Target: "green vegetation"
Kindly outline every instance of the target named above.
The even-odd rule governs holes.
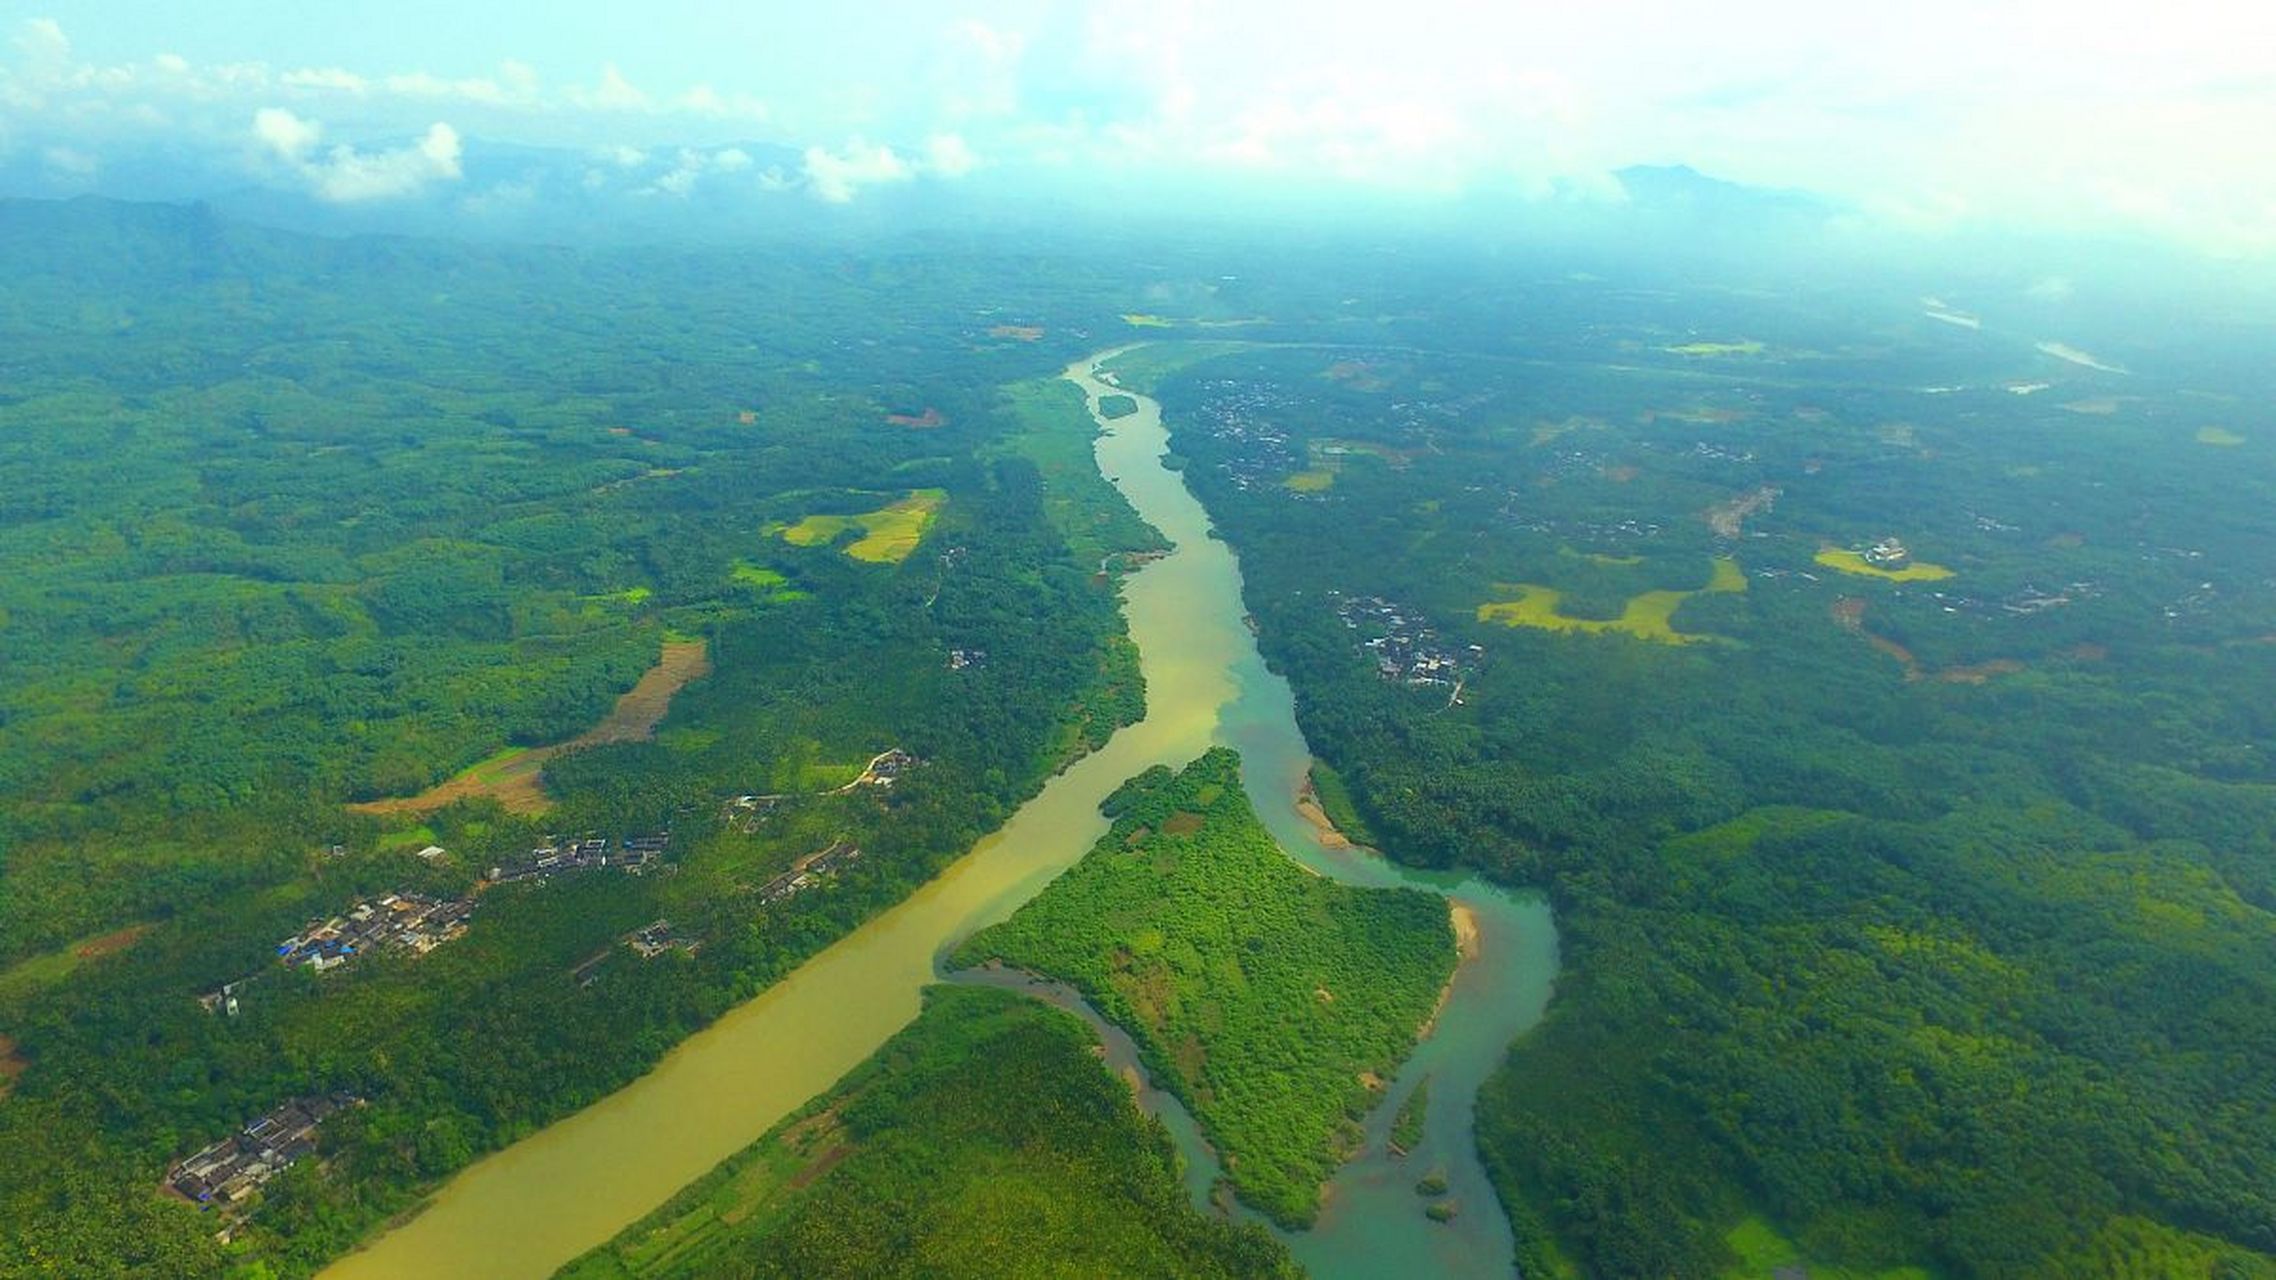
[[[668,1280],[675,1277],[850,1276],[989,1277],[1011,1275],[1202,1277],[1294,1276],[1292,1261],[1265,1232],[1195,1212],[1184,1196],[1169,1138],[1095,1058],[1097,1042],[1079,1020],[1012,992],[941,986],[927,991],[925,1012],[840,1084],[598,1250],[562,1270],[565,1280]]]
[[[1005,389],[1005,397],[1020,429],[1001,446],[1032,464],[1046,482],[1045,510],[1079,563],[1102,565],[1110,554],[1164,550],[1168,546],[1159,533],[1144,522],[1098,470],[1093,448],[1099,430],[1086,408],[1083,393],[1061,377],[1020,382]]]
[[[231,226],[200,210],[92,204],[0,207],[11,394],[0,408],[0,669],[0,1035],[9,1087],[0,1114],[0,1275],[307,1275],[468,1162],[630,1082],[670,1047],[925,881],[1142,706],[1142,684],[1101,563],[1136,518],[1096,520],[1078,557],[1053,511],[1103,500],[1006,445],[1029,430],[997,392],[1072,358],[1041,346],[974,353],[964,334],[1003,272],[982,261],[913,265],[882,286],[797,253],[566,252],[298,237]],[[422,957],[381,953],[324,976],[275,965],[276,941],[362,897],[401,889],[456,896],[486,867],[564,833],[621,836],[670,829],[669,875],[591,871],[488,889],[466,935]],[[324,1126],[320,1154],[269,1184],[233,1244],[217,1244],[215,1218],[155,1194],[167,1165],[291,1097],[339,1089],[367,1100]],[[874,510],[877,492],[937,494],[923,553],[871,564],[753,534],[821,511]],[[523,749],[580,738],[670,652],[707,654],[710,670],[644,710],[642,730],[534,761]],[[353,809],[472,771],[501,784],[509,766],[550,807],[541,821],[471,796],[423,813]],[[864,856],[813,890],[768,906],[759,891],[793,861],[841,840]],[[818,795],[891,746],[922,760],[887,787]],[[621,940],[660,917],[701,949],[642,961]],[[934,405],[943,421],[920,433],[878,421],[876,404]],[[915,304],[888,348],[868,351],[886,295]],[[252,974],[236,1018],[207,1013],[197,998]],[[762,814],[727,805],[746,793],[790,796]]]
[[[1313,876],[1285,857],[1258,821],[1240,784],[1238,756],[1218,747],[1174,775],[1151,770],[1109,798],[1114,827],[1084,859],[1012,917],[959,947],[954,963],[967,967],[994,959],[1068,981],[1137,1040],[1155,1077],[1184,1101],[1226,1157],[1230,1178],[1240,1197],[1286,1225],[1311,1221],[1322,1184],[1352,1148],[1357,1122],[1376,1102],[1378,1085],[1406,1055],[1455,963],[1452,935],[1442,900],[1418,891],[1363,891]]]
[[[1359,845],[1374,847],[1378,841],[1353,799],[1348,785],[1341,775],[1324,761],[1314,759],[1309,771],[1315,797],[1328,821],[1347,838]]]
[[[2268,1274],[2276,1258],[2276,845],[2276,594],[2264,567],[2276,561],[2276,477],[2230,450],[2172,447],[2200,426],[2199,387],[2250,402],[2268,397],[2265,369],[2227,353],[2132,376],[2127,414],[2064,413],[2106,376],[2089,370],[2047,404],[1996,390],[2031,370],[2029,348],[1892,342],[1867,301],[1734,303],[1717,323],[1833,355],[1762,380],[1705,368],[1604,370],[1705,302],[1543,289],[1518,311],[1480,294],[1447,301],[1382,350],[1247,347],[1166,375],[1159,391],[1188,479],[1238,552],[1265,656],[1291,679],[1301,726],[1390,855],[1546,888],[1556,906],[1564,966],[1548,1016],[1479,1096],[1479,1138],[1530,1275],[1711,1278],[1804,1263],[1816,1274],[2026,1278]],[[1571,618],[1606,621],[1643,592],[1697,590],[1702,568],[1737,547],[1749,589],[1691,596],[1667,625],[1730,645],[1609,644],[1478,620],[1497,583],[1555,584]],[[1463,697],[1380,677],[1370,614],[1339,615],[1334,600],[1383,598],[1463,663]],[[1831,573],[1816,554],[1896,529],[1967,572],[1936,581]],[[1299,498],[1273,481],[1317,439],[1374,439],[1410,459],[1404,467],[1347,467],[1332,490]],[[1907,677],[1874,639],[1902,647],[1922,672],[1999,672],[1986,682]],[[1320,373],[1363,366],[1376,391]]]
[[[1716,559],[1709,585],[1694,591],[1654,590],[1626,599],[1615,616],[1603,620],[1571,616],[1560,611],[1563,594],[1555,588],[1521,582],[1508,589],[1518,592],[1516,599],[1480,604],[1475,613],[1479,621],[1559,632],[1593,634],[1615,632],[1663,644],[1693,644],[1714,638],[1678,631],[1671,624],[1677,610],[1696,595],[1740,593],[1746,591],[1746,578],[1735,561],[1725,557]],[[1628,565],[1642,561],[1597,557],[1599,565]]]
[[[1429,1098],[1430,1080],[1427,1076],[1420,1081],[1401,1105],[1395,1116],[1388,1140],[1400,1155],[1404,1155],[1413,1151],[1422,1139]]]
[[[1124,394],[1108,394],[1099,397],[1099,415],[1109,420],[1118,419],[1136,413],[1139,407],[1137,400],[1132,396]]]
[[[1820,550],[1813,558],[1815,563],[1851,575],[1876,577],[1895,582],[1938,581],[1953,578],[1954,572],[1945,566],[1924,562],[1915,562],[1898,569],[1891,569],[1869,563],[1860,553],[1850,550],[1829,547]]]
[[[779,529],[779,536],[796,547],[830,545],[851,532],[861,535],[845,542],[842,549],[847,556],[863,562],[899,564],[909,557],[930,528],[948,498],[944,489],[920,489],[874,510],[845,514],[811,514]]]

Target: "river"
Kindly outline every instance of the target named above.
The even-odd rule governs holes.
[[[1146,716],[1054,778],[1001,828],[918,892],[831,945],[789,976],[673,1049],[653,1071],[613,1095],[471,1166],[439,1190],[423,1212],[322,1273],[331,1280],[457,1275],[536,1280],[609,1238],[827,1088],[913,1018],[942,957],[970,933],[1006,917],[1084,853],[1108,827],[1096,806],[1125,779],[1157,763],[1179,767],[1215,744],[1236,748],[1262,819],[1292,856],[1319,871],[1356,884],[1430,887],[1471,908],[1478,925],[1476,958],[1461,967],[1436,1028],[1394,1080],[1368,1126],[1368,1149],[1335,1177],[1315,1230],[1282,1236],[1314,1275],[1334,1278],[1396,1275],[1509,1276],[1513,1243],[1476,1155],[1470,1120],[1476,1091],[1512,1038],[1540,1018],[1556,969],[1556,939],[1546,904],[1468,879],[1405,870],[1360,850],[1327,849],[1294,804],[1310,764],[1286,682],[1266,669],[1244,620],[1239,565],[1179,476],[1159,463],[1169,441],[1156,401],[1138,396],[1139,412],[1105,422],[1096,450],[1100,470],[1176,548],[1123,580],[1124,613],[1146,680]],[[1423,1141],[1403,1160],[1387,1155],[1383,1142],[1397,1105],[1425,1074],[1432,1080]],[[1441,1169],[1462,1212],[1444,1226],[1425,1219],[1413,1181]],[[1119,390],[1094,376],[1109,352],[1073,363],[1064,375],[1086,393],[1095,417],[1099,396]]]

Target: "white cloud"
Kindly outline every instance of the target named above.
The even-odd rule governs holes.
[[[745,151],[739,148],[729,147],[714,154],[711,159],[712,165],[722,172],[739,172],[749,168],[753,162],[752,157]]]
[[[279,83],[292,88],[301,89],[326,90],[359,95],[366,93],[371,86],[364,77],[337,67],[287,70],[279,78]],[[188,71],[188,65],[185,61],[179,70]]]
[[[850,141],[841,154],[816,145],[808,147],[803,155],[803,170],[810,190],[817,198],[830,203],[848,203],[865,187],[907,181],[915,176],[915,170],[888,146],[868,144],[858,137]]]
[[[571,90],[571,100],[579,105],[606,111],[645,111],[651,106],[649,96],[626,78],[614,63],[604,64],[598,83],[590,89],[579,88]]]
[[[255,114],[253,136],[272,156],[290,169],[319,198],[336,204],[398,198],[418,193],[432,184],[461,178],[462,143],[455,129],[445,123],[434,123],[416,142],[396,148],[372,151],[341,144],[319,152],[323,126],[281,108],[266,108]]]
[[[927,143],[926,171],[946,178],[957,178],[969,173],[980,161],[962,136],[953,133],[934,135]]]
[[[290,111],[282,108],[265,108],[255,113],[254,132],[257,139],[279,158],[296,164],[303,161],[321,139],[322,128],[320,124],[302,119]]]

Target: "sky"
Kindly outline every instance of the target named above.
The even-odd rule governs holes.
[[[1481,4],[1426,0],[1157,0],[811,3],[551,0],[342,0],[289,7],[270,0],[0,0],[0,159],[35,162],[51,180],[89,182],[139,149],[205,155],[259,180],[346,205],[454,191],[470,204],[491,197],[468,177],[469,148],[505,143],[567,148],[590,158],[589,183],[622,180],[667,200],[734,174],[755,188],[848,205],[879,188],[1111,172],[1433,200],[1491,187],[1547,200],[1621,200],[1621,167],[1681,163],[1730,181],[1819,192],[1875,223],[1931,235],[1970,230],[2142,235],[2217,256],[2276,260],[2276,5],[2220,0],[2109,4],[2101,0],[1912,0],[1902,5],[1614,0]]]

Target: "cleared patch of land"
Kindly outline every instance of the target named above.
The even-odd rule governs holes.
[[[1183,1099],[1221,1152],[1236,1193],[1285,1225],[1308,1224],[1317,1212],[1321,1185],[1356,1147],[1357,1126],[1380,1096],[1362,1081],[1390,1077],[1409,1052],[1457,961],[1447,904],[1417,890],[1361,890],[1309,873],[1282,853],[1249,806],[1235,753],[1218,747],[1176,775],[1158,767],[1129,782],[1106,803],[1116,825],[1084,858],[1005,923],[983,931],[956,951],[954,964],[967,968],[993,960],[1069,981],[1106,1017],[1129,1030],[1157,1081]]]
[[[2195,439],[2198,443],[2220,447],[2232,447],[2246,443],[2246,437],[2223,427],[2213,426],[2204,426],[2195,433]]]
[[[1511,584],[1507,589],[1516,593],[1514,598],[1479,605],[1476,616],[1482,621],[1568,633],[1597,634],[1616,632],[1653,642],[1678,645],[1714,641],[1717,637],[1680,632],[1672,628],[1672,616],[1685,601],[1699,594],[1732,594],[1746,591],[1746,578],[1734,559],[1718,557],[1708,586],[1694,591],[1653,590],[1628,599],[1618,619],[1587,619],[1568,617],[1557,610],[1563,596],[1557,589],[1539,584]]]
[[[149,923],[138,923],[78,941],[52,951],[24,959],[0,972],[0,1001],[27,995],[50,986],[69,976],[84,962],[126,950],[156,926]]]
[[[1124,313],[1120,318],[1127,324],[1135,327],[1170,328],[1175,326],[1175,321],[1162,316],[1146,313]]]
[[[1813,560],[1819,565],[1852,575],[1875,577],[1898,582],[1939,581],[1955,577],[1954,571],[1944,566],[1922,561],[1915,561],[1899,569],[1890,569],[1868,563],[1860,552],[1826,546],[1816,553]]]
[[[1032,343],[1044,338],[1046,330],[1040,326],[1006,325],[995,325],[988,330],[988,336],[1000,339],[1008,339]]]
[[[1769,510],[1780,495],[1780,490],[1774,486],[1763,485],[1747,493],[1709,508],[1705,513],[1705,518],[1711,529],[1720,537],[1733,538],[1741,536],[1745,519],[1759,511]]]
[[[680,688],[711,670],[704,640],[665,641],[658,660],[629,691],[620,696],[611,712],[591,729],[564,743],[506,750],[417,795],[366,802],[349,806],[354,811],[377,814],[424,813],[461,799],[484,797],[495,799],[509,811],[528,814],[543,812],[551,804],[542,787],[543,764],[560,754],[602,744],[650,739]]]
[[[843,548],[848,557],[871,563],[901,563],[914,551],[948,500],[945,489],[920,489],[873,511],[844,515],[810,515],[794,524],[778,527],[779,536],[793,545],[805,547],[828,544],[849,530],[857,530],[863,535]]]
[[[1689,357],[1751,356],[1763,353],[1766,348],[1762,342],[1748,338],[1734,341],[1703,341],[1667,346],[1660,349],[1669,353]]]

